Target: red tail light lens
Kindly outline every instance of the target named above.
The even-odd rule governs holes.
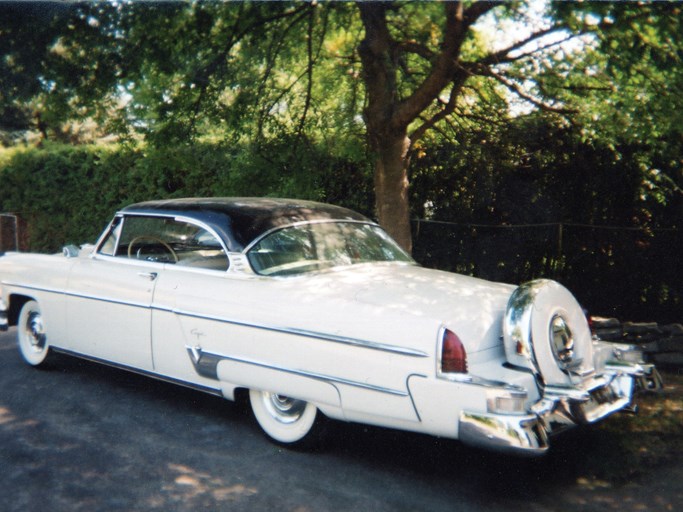
[[[457,335],[446,328],[443,338],[441,360],[441,372],[446,373],[467,373],[467,355],[463,344]]]

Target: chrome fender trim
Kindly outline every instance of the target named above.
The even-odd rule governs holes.
[[[409,393],[402,389],[396,389],[348,379],[331,375],[321,374],[300,369],[285,367],[271,364],[264,361],[259,361],[241,357],[237,357],[205,351],[200,347],[185,346],[186,350],[198,374],[208,378],[220,380],[218,365],[224,360],[283,373],[338,385],[344,385],[399,397],[408,397]],[[242,384],[237,381],[233,384]]]

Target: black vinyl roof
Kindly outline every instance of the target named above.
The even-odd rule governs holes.
[[[125,214],[144,214],[182,216],[200,221],[214,229],[224,240],[229,251],[240,252],[258,237],[272,229],[303,221],[336,220],[371,222],[367,217],[345,208],[317,202],[293,199],[257,198],[184,198],[144,202],[131,205],[120,211]]]

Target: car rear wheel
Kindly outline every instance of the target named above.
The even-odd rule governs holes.
[[[36,301],[31,300],[25,303],[20,312],[17,330],[18,344],[19,350],[24,360],[30,365],[38,367],[45,364],[50,354],[50,349],[47,335],[41,311],[39,305]]]
[[[266,391],[249,390],[249,398],[253,414],[257,422],[267,436],[276,442],[282,444],[301,447],[309,447],[319,440],[321,415],[314,405],[305,401]]]

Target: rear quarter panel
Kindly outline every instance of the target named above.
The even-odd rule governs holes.
[[[310,393],[305,398],[321,406],[342,407],[346,420],[369,416],[394,418],[407,421],[419,421],[408,390],[408,380],[411,375],[433,375],[439,323],[429,318],[408,318],[394,311],[356,301],[335,291],[333,286],[309,288],[307,279],[278,279],[238,277],[222,274],[168,270],[158,281],[154,301],[153,340],[154,361],[158,371],[165,374],[182,372],[189,377],[195,373],[186,348],[199,347],[205,351],[226,356],[217,369],[221,382],[283,393],[292,392],[277,386],[284,385],[301,389],[303,381],[310,384]]]

